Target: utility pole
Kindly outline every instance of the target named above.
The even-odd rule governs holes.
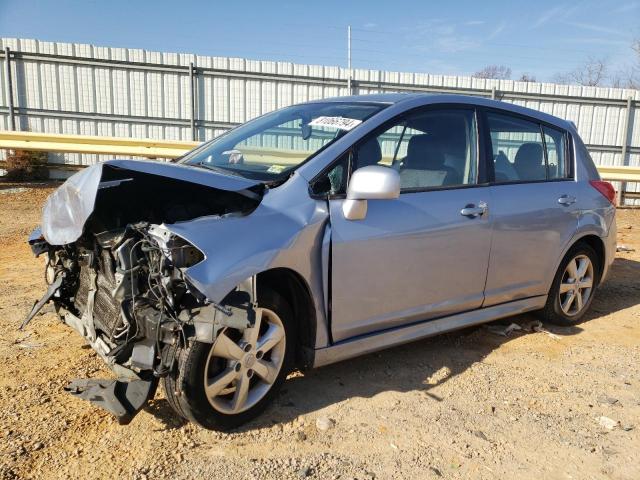
[[[193,62],[190,62],[189,67],[190,93],[190,124],[191,140],[195,141],[197,137],[196,132],[196,96],[197,92],[196,87],[196,77],[195,79],[196,72],[195,67]]]
[[[15,113],[13,91],[12,76],[11,61],[10,63],[11,56],[11,52],[8,46],[5,49],[5,74],[7,97],[7,101],[9,117],[9,129],[13,132],[15,129]]]
[[[351,51],[351,26],[349,25],[347,29],[347,37],[348,43],[347,47],[348,73],[348,94],[351,95],[352,93],[352,74]]]

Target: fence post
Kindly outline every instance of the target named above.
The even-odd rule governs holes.
[[[9,119],[9,129],[13,131],[15,128],[15,111],[14,107],[13,84],[12,77],[11,64],[10,60],[11,56],[10,48],[7,46],[5,49],[5,72],[7,99]]]
[[[623,127],[623,140],[621,151],[622,161],[622,165],[628,165],[627,158],[627,153],[631,135],[630,128],[633,112],[633,99],[630,95],[627,99],[626,111],[626,115]],[[617,200],[618,200],[618,205],[624,205],[625,198],[626,182],[621,182]]]
[[[190,61],[189,68],[190,90],[190,118],[191,140],[196,141],[196,81],[195,77],[196,73],[194,63]]]

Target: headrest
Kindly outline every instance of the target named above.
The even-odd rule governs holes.
[[[529,142],[521,145],[516,154],[514,162],[514,167],[521,180],[543,180],[546,176],[544,161],[543,148],[540,143]]]
[[[540,166],[544,163],[543,149],[541,144],[531,142],[529,143],[525,143],[520,146],[516,154],[515,161],[514,160],[515,165]]]
[[[414,169],[435,170],[442,168],[445,163],[445,156],[436,138],[430,135],[424,134],[412,136],[408,142],[407,151],[404,168]]]
[[[357,168],[378,164],[382,157],[381,148],[377,138],[373,137],[358,147],[357,158]]]

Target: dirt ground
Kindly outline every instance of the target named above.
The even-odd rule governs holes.
[[[635,252],[619,253],[608,282],[600,288],[585,323],[573,328],[548,327],[557,337],[541,332],[516,332],[503,338],[484,326],[438,337],[290,377],[276,401],[263,416],[233,434],[216,433],[182,422],[173,414],[160,389],[154,401],[127,426],[119,426],[110,415],[64,392],[62,387],[73,378],[110,375],[80,337],[58,321],[52,312],[38,316],[23,333],[16,328],[43,289],[42,261],[32,257],[24,238],[38,222],[42,203],[51,190],[51,185],[29,186],[26,191],[9,190],[17,185],[0,184],[0,375],[0,478],[225,478],[297,478],[342,479],[433,478],[640,479],[640,210],[618,210],[619,243],[634,248]],[[512,320],[523,326],[536,317],[524,314]],[[331,426],[326,432],[316,427],[318,418]],[[607,429],[601,417],[614,420]]]

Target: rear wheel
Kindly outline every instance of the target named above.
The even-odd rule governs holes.
[[[549,293],[545,308],[540,312],[543,319],[555,324],[567,326],[578,323],[588,309],[592,301],[599,278],[599,259],[595,251],[587,244],[579,243],[570,250],[561,263]]]
[[[264,291],[260,296],[254,326],[242,332],[228,328],[221,332],[213,345],[195,342],[178,353],[178,366],[164,381],[168,401],[180,415],[206,428],[221,430],[232,429],[252,419],[261,413],[277,393],[292,366],[295,333],[291,309],[281,296],[272,291]]]

